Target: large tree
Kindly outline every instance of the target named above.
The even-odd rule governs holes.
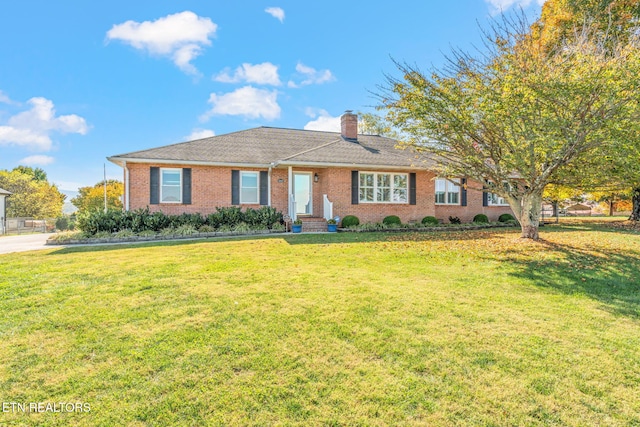
[[[640,3],[636,0],[547,0],[543,6],[540,19],[532,25],[531,34],[538,41],[541,49],[546,51],[560,48],[580,36],[580,29],[587,25],[599,32],[608,34],[609,43],[605,44],[605,48],[615,50],[616,44],[627,43],[638,36],[640,27]],[[640,134],[632,132],[628,129],[617,136],[613,135],[614,141],[598,148],[598,152],[582,159],[579,163],[585,167],[566,171],[565,176],[573,185],[591,193],[598,193],[610,201],[610,209],[614,208],[612,195],[630,193],[633,197],[633,207],[630,220],[640,221]]]
[[[19,172],[31,176],[33,180],[38,181],[47,181],[47,175],[45,171],[41,168],[35,168],[28,166],[24,166],[20,165],[11,170],[14,172]]]
[[[640,15],[640,3],[636,0],[546,0],[543,6],[540,19],[531,26],[531,34],[543,49],[547,50],[561,48],[566,41],[575,38],[579,28],[586,24],[591,26],[593,30],[603,33],[610,33],[609,41],[620,40],[626,41],[636,31],[638,23],[637,19]]]
[[[18,167],[11,171],[0,170],[0,187],[14,193],[7,200],[7,217],[31,217],[37,219],[57,218],[61,216],[63,204],[66,196],[59,191],[57,187],[46,180],[46,173],[40,169],[41,173],[31,168],[25,167]]]
[[[80,212],[87,212],[95,210],[103,210],[105,206],[105,182],[101,181],[93,186],[79,188],[79,194],[71,200],[72,204],[77,207]],[[122,209],[123,206],[121,198],[124,190],[123,183],[116,180],[106,180],[107,205],[107,209]]]
[[[388,77],[380,95],[387,119],[405,135],[406,146],[429,155],[429,161],[435,162],[443,176],[465,176],[483,184],[488,190],[505,198],[521,223],[523,238],[537,239],[542,196],[545,188],[550,182],[558,182],[564,169],[573,168],[581,157],[611,140],[613,134],[620,136],[636,126],[636,107],[640,87],[638,53],[635,43],[611,44],[606,34],[584,27],[581,36],[566,42],[562,49],[542,50],[523,20],[510,21],[506,18],[486,33],[486,49],[475,55],[454,51],[445,67],[426,74],[414,66],[396,63],[403,79]]]

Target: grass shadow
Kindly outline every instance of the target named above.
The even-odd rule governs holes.
[[[511,275],[533,281],[536,286],[555,290],[569,295],[582,294],[599,302],[609,311],[625,316],[640,319],[640,251],[630,249],[622,251],[618,249],[607,250],[606,248],[554,242],[547,240],[542,240],[538,242],[549,255],[541,259],[533,259],[513,254],[504,254],[504,261],[517,268]],[[565,229],[557,231],[568,231]]]

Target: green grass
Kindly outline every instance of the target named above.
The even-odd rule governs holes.
[[[588,223],[544,227],[542,242],[520,242],[517,230],[435,233],[354,233],[188,242],[172,242],[96,248],[71,248],[0,256],[0,399],[4,402],[89,402],[90,413],[0,413],[0,425],[55,426],[245,426],[249,425],[352,426],[422,425],[427,426],[640,426],[640,234]]]

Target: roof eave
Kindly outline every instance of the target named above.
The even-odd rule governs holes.
[[[107,157],[107,160],[122,167],[124,166],[124,163],[148,163],[159,164],[182,165],[212,166],[229,167],[251,167],[253,168],[258,167],[267,168],[273,165],[271,163],[267,163],[235,162],[212,162],[208,161],[186,160],[160,159],[144,158]]]
[[[340,168],[354,168],[378,170],[392,169],[405,170],[422,170],[429,169],[427,165],[418,165],[414,164],[410,165],[376,164],[364,163],[349,163],[327,162],[299,161],[278,161],[270,163],[232,162],[215,162],[205,161],[183,160],[161,159],[139,158],[108,157],[107,160],[122,167],[127,163],[145,163],[179,165],[193,165],[206,166],[260,168],[279,167],[293,167]]]
[[[416,170],[427,169],[425,166],[409,165],[394,165],[388,164],[384,165],[380,164],[352,163],[321,162],[302,161],[283,161],[279,162],[276,162],[275,166],[310,167],[326,168],[330,167],[343,168],[353,168],[378,169],[382,170],[387,169]]]

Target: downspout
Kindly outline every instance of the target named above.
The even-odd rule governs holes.
[[[125,160],[123,165],[124,169],[125,187],[125,211],[129,211],[129,207],[130,195],[129,197],[130,190],[130,186],[129,171],[127,165]]]
[[[271,207],[271,190],[272,174],[272,170],[274,166],[274,163],[272,162],[269,167],[268,170],[268,206]]]
[[[288,199],[287,208],[289,217],[293,220],[295,220],[295,212],[291,212],[291,204],[292,202],[291,197],[293,189],[292,174],[292,166],[288,166],[288,188],[287,201]]]

